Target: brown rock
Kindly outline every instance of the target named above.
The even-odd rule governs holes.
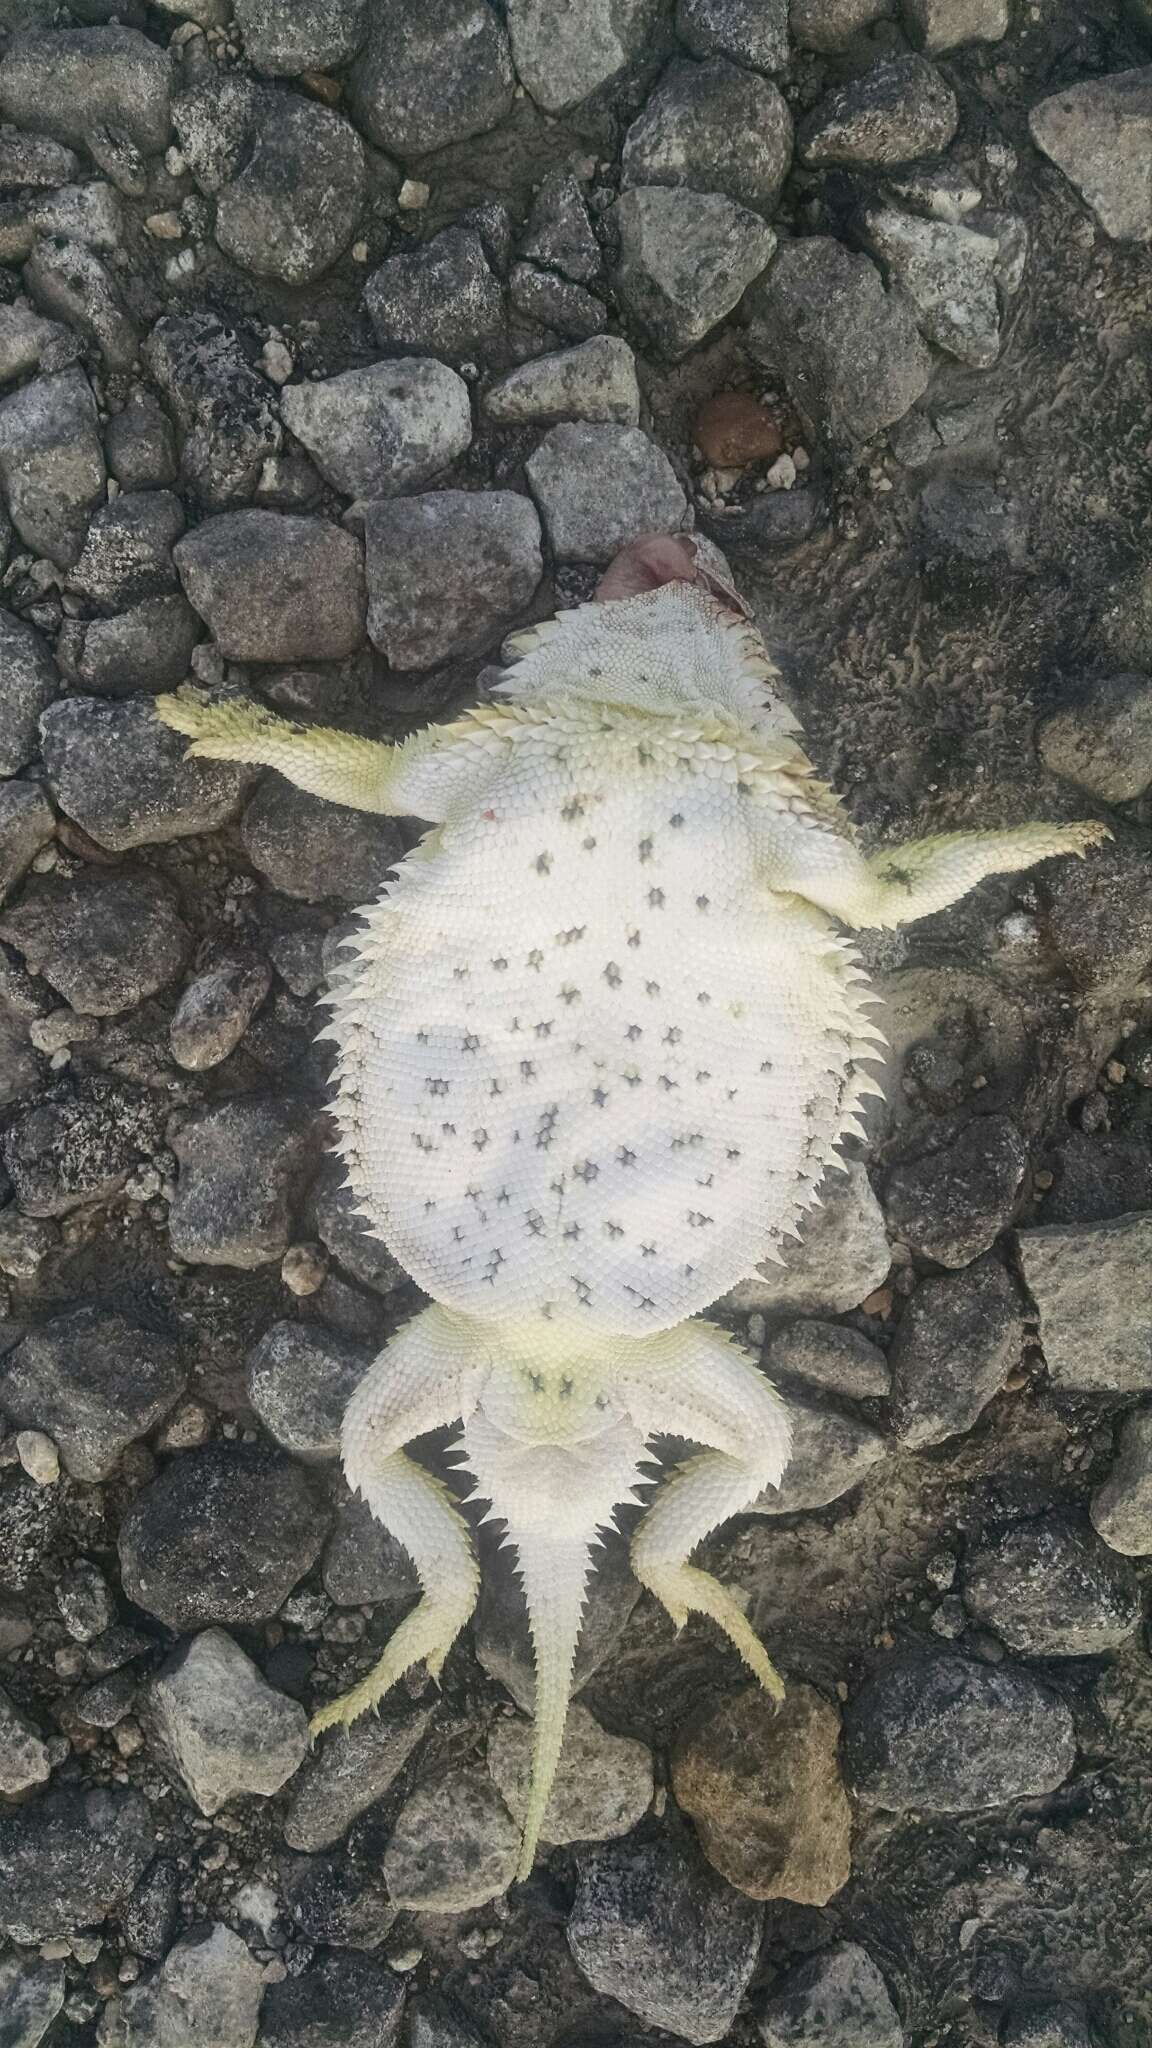
[[[680,1743],[672,1762],[673,1787],[678,1804],[696,1821],[702,1850],[714,1867],[735,1888],[757,1899],[781,1898],[821,1907],[843,1887],[850,1874],[851,1815],[836,1756],[841,1717],[836,1708],[812,1687],[794,1681],[779,1709],[759,1688],[750,1688],[728,1701]]]
[[[757,462],[774,460],[783,450],[783,438],[779,424],[767,408],[747,393],[728,391],[715,394],[702,405],[693,425],[693,438],[708,464],[720,468],[741,468]]]

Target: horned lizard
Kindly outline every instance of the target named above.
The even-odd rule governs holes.
[[[355,808],[434,822],[380,901],[365,910],[357,949],[332,990],[341,1154],[363,1217],[433,1300],[390,1340],[350,1401],[341,1437],[346,1476],[415,1561],[423,1594],[368,1677],[316,1715],[314,1729],[355,1718],[421,1659],[434,1676],[473,1611],[480,1578],[468,1527],[450,1494],[404,1448],[428,1431],[459,1423],[458,1458],[518,1552],[536,1658],[534,1770],[518,1875],[531,1870],[561,1748],[588,1576],[599,1535],[651,1479],[645,1452],[655,1434],[680,1436],[701,1447],[660,1489],[631,1540],[633,1571],[680,1626],[693,1611],[712,1618],[770,1693],[783,1688],[734,1595],[688,1560],[701,1540],[781,1478],[790,1450],[786,1407],[750,1357],[699,1314],[793,1235],[875,1084],[865,1071],[884,1041],[870,1014],[875,998],[843,928],[900,925],[951,904],[986,876],[1088,848],[1108,833],[1097,823],[938,836],[866,858],[834,794],[815,778],[762,641],[732,589],[704,567],[691,540],[646,541],[626,550],[592,602],[512,637],[495,701],[395,747],[289,723],[250,703],[183,693],[158,699],[159,716],[193,741],[192,755],[265,764],[314,794]]]

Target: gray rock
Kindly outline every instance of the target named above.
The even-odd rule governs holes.
[[[15,1116],[4,1140],[3,1157],[23,1212],[34,1217],[61,1216],[88,1202],[105,1200],[120,1190],[131,1173],[149,1158],[160,1142],[156,1100],[109,1077],[99,1076],[64,1084],[47,1101],[41,1100]]]
[[[179,94],[172,105],[173,122],[181,153],[194,180],[203,194],[214,196],[238,174],[251,147],[259,123],[273,106],[285,103],[244,73],[228,71],[201,79]]]
[[[352,239],[364,200],[366,171],[363,145],[350,123],[339,114],[308,99],[292,96],[277,99],[258,128],[252,150],[239,174],[217,193],[215,231],[219,247],[246,271],[292,285],[308,284],[330,268]]]
[[[37,368],[48,357],[66,331],[54,322],[44,319],[22,300],[11,306],[0,306],[0,382],[9,382]]]
[[[1152,1215],[1135,1213],[1095,1225],[1057,1225],[1020,1232],[1016,1240],[1023,1279],[1038,1309],[1041,1341],[1053,1385],[1061,1392],[1136,1393],[1152,1390]]]
[[[98,2048],[254,2048],[264,1984],[263,1971],[238,1935],[220,1922],[182,1938],[168,1953],[155,1977],[130,1987],[104,2009],[97,2037]]]
[[[1097,1655],[1123,1645],[1139,1625],[1141,1606],[1139,1583],[1131,1566],[1099,1539],[1085,1518],[1055,1509],[1035,1519],[1015,1523],[969,1554],[964,1568],[962,1588],[966,1609],[1014,1650],[1029,1656],[1074,1657]]]
[[[999,41],[1007,34],[1009,26],[1009,0],[902,0],[903,17],[907,29],[922,48],[936,55],[976,41],[989,42]]]
[[[788,1400],[788,1412],[793,1431],[792,1453],[778,1488],[765,1488],[747,1511],[769,1517],[818,1509],[840,1498],[863,1480],[864,1474],[887,1455],[887,1445],[882,1435],[876,1430],[824,1404],[793,1397]]]
[[[408,2025],[407,2048],[483,2048],[480,2037],[437,2002],[421,1997],[410,2001],[407,2008]]]
[[[362,35],[365,0],[236,0],[235,14],[250,61],[261,72],[272,75],[295,76],[307,71],[323,71],[346,64],[355,54]]]
[[[22,1215],[13,1204],[0,1212],[0,1271],[11,1279],[33,1279],[46,1258],[59,1242],[59,1233],[54,1224]],[[71,1026],[75,1021],[72,1012],[64,1010],[63,1014]]]
[[[873,261],[826,237],[809,237],[783,246],[765,277],[748,293],[749,345],[756,358],[783,373],[791,395],[816,428],[834,444],[853,448],[902,417],[926,390],[932,365],[903,295],[887,292]]]
[[[502,1548],[486,1558],[474,1626],[476,1657],[488,1675],[506,1688],[518,1706],[531,1715],[535,1697],[535,1665],[521,1585],[507,1550]],[[598,1553],[598,1565],[588,1584],[572,1687],[577,1693],[610,1657],[624,1635],[641,1593],[623,1544],[615,1543]]]
[[[271,1618],[318,1557],[330,1519],[307,1474],[288,1458],[248,1445],[215,1443],[180,1453],[134,1498],[119,1528],[119,1554],[125,1596],[175,1630],[191,1630],[214,1624],[242,1626]]]
[[[146,157],[163,151],[170,135],[170,61],[168,53],[135,29],[116,25],[26,34],[14,38],[0,66],[0,116],[65,143],[87,147],[100,127],[120,133]]]
[[[717,2041],[731,2025],[752,1973],[760,1943],[763,1908],[726,1885],[696,1852],[665,1839],[640,1845],[624,1844],[590,1851],[579,1858],[576,1896],[568,1923],[568,1941],[578,1967],[597,1992],[613,1998],[643,2020],[696,2044]]]
[[[64,569],[70,567],[80,554],[92,510],[104,494],[105,472],[95,402],[87,378],[78,367],[35,379],[0,402],[0,478],[14,525],[26,545]]]
[[[291,1916],[307,1941],[331,1944],[342,1949],[376,1949],[386,1937],[397,1916],[381,1878],[353,1867],[347,1855],[296,1859],[284,1880],[284,1892]]]
[[[458,1914],[475,1909],[502,1895],[512,1882],[519,1853],[520,1832],[486,1773],[455,1768],[417,1785],[402,1807],[383,1857],[383,1869],[390,1897],[401,1910]]]
[[[0,192],[6,193],[24,188],[56,188],[76,177],[81,169],[80,160],[73,151],[45,137],[26,133],[19,126],[3,125],[0,129]]]
[[[2,904],[26,872],[38,852],[53,836],[55,829],[55,815],[42,789],[35,783],[0,783],[0,904]]]
[[[201,1812],[212,1816],[238,1795],[272,1796],[293,1775],[308,1751],[308,1718],[300,1705],[268,1685],[257,1667],[227,1632],[213,1627],[192,1638],[150,1681],[143,1713],[162,1751]]]
[[[105,251],[119,248],[124,238],[125,216],[122,198],[112,185],[98,180],[87,184],[69,185],[35,199],[29,207],[29,219],[39,235],[62,238]]]
[[[829,1177],[821,1189],[822,1207],[808,1214],[800,1225],[803,1235],[799,1246],[790,1242],[785,1245],[783,1266],[766,1262],[725,1297],[726,1305],[738,1311],[778,1316],[822,1316],[846,1313],[884,1283],[890,1267],[890,1254],[883,1216],[863,1164],[854,1161]]]
[[[46,1746],[33,1725],[0,1687],[0,1793],[9,1798],[32,1790],[50,1779],[51,1767]],[[0,1988],[0,2028],[4,2025],[3,1994]]]
[[[339,1453],[340,1429],[347,1403],[371,1361],[371,1356],[316,1324],[283,1320],[272,1323],[247,1356],[247,1389],[253,1407],[274,1441],[295,1456],[310,1461],[334,1458]]]
[[[157,692],[175,687],[188,677],[193,648],[203,636],[203,623],[181,594],[147,599],[116,617],[79,624],[68,672],[79,684],[102,695],[119,698],[141,691]]]
[[[654,16],[653,0],[588,0],[576,13],[562,0],[509,0],[508,19],[516,71],[532,98],[549,113],[560,112],[590,96],[640,55]]]
[[[99,350],[109,373],[127,372],[135,361],[138,345],[137,331],[113,279],[97,255],[81,241],[53,235],[38,237],[22,274],[32,299],[42,312],[77,329]]]
[[[1043,1223],[1096,1222],[1152,1207],[1152,1146],[1144,1132],[1135,1129],[1115,1132],[1067,1131],[1053,1157],[1057,1185],[1044,1197]]]
[[[881,16],[890,12],[890,0],[790,0],[789,21],[792,38],[803,47],[824,52],[837,52],[847,47],[860,32]]]
[[[55,1585],[56,1602],[64,1625],[73,1641],[90,1644],[112,1626],[115,1620],[115,1603],[103,1573],[91,1559],[81,1557],[64,1569]]]
[[[864,216],[867,244],[884,266],[888,277],[902,285],[916,311],[917,323],[925,337],[952,357],[975,368],[989,368],[996,362],[1000,349],[999,303],[996,276],[1000,261],[999,240],[972,227],[938,220],[921,220],[889,208],[874,208]]]
[[[39,751],[39,717],[57,694],[60,680],[48,646],[34,627],[0,608],[0,775],[16,775]]]
[[[966,562],[982,568],[1017,570],[1025,565],[1028,555],[1028,513],[1019,499],[1005,495],[984,479],[964,479],[942,476],[932,478],[921,494],[918,511],[921,531],[932,554],[938,554],[951,570]]]
[[[795,1322],[773,1336],[766,1349],[764,1363],[770,1377],[793,1375],[805,1381],[851,1399],[886,1398],[890,1390],[889,1366],[883,1352],[858,1332],[833,1323],[816,1320]]]
[[[1057,775],[1109,803],[1124,803],[1139,797],[1152,783],[1152,682],[1145,673],[1122,673],[1090,679],[1071,702],[1043,721],[1038,732],[1038,748],[1045,765]]]
[[[408,1553],[374,1516],[365,1501],[349,1494],[337,1504],[332,1533],[323,1561],[322,1573],[325,1592],[336,1605],[350,1607],[376,1603],[407,1603],[419,1587]]]
[[[595,278],[601,266],[601,252],[591,224],[580,185],[571,171],[557,170],[548,174],[539,187],[528,218],[522,245],[525,257],[580,284],[587,284]]]
[[[284,423],[309,451],[326,481],[353,498],[378,499],[425,484],[467,450],[473,436],[468,388],[453,370],[435,359],[414,359],[370,364],[318,382],[285,386],[280,397]]]
[[[0,1961],[0,2038],[11,2048],[38,2048],[63,2005],[65,1992],[64,1970],[60,1964],[46,1964],[35,1961],[23,1962],[19,1956],[11,1955]]]
[[[923,56],[909,55],[881,61],[873,69],[826,94],[802,125],[798,137],[799,155],[812,168],[831,164],[893,166],[945,150],[956,132],[960,115],[955,95],[935,66]]]
[[[211,510],[248,500],[258,484],[264,463],[279,451],[283,431],[273,387],[249,362],[234,331],[209,311],[188,314],[165,316],[158,321],[141,349],[148,369],[168,400],[184,434],[180,473],[195,495]],[[226,79],[212,82],[213,92],[226,83]]]
[[[132,390],[123,408],[110,419],[105,429],[105,448],[109,470],[126,492],[160,488],[174,481],[177,473],[175,440],[171,423],[156,398],[138,384]]]
[[[205,1071],[223,1062],[241,1041],[251,1021],[271,987],[272,969],[267,961],[254,954],[231,954],[202,971],[184,990],[170,1024],[169,1038],[174,1060],[187,1071]]]
[[[9,1356],[0,1375],[0,1406],[19,1426],[41,1428],[55,1440],[65,1467],[73,1477],[88,1483],[99,1482],[112,1474],[124,1449],[156,1427],[186,1389],[188,1369],[179,1346],[173,1340],[146,1329],[116,1313],[85,1305],[33,1328]]]
[[[653,1792],[652,1756],[643,1743],[606,1732],[583,1705],[577,1703],[571,1709],[565,1732],[564,1749],[542,1829],[542,1839],[549,1844],[604,1840],[626,1834],[640,1821],[651,1803]],[[495,1784],[518,1825],[523,1825],[527,1809],[534,1737],[533,1724],[520,1718],[502,1718],[494,1722],[488,1739],[487,1762]]]
[[[1140,1000],[1147,985],[1148,962],[1152,957],[1152,900],[1143,886],[1147,855],[1139,841],[1121,839],[1093,850],[1092,860],[1055,862],[1046,877],[1047,935],[1076,987],[1123,998],[1125,1004]]]
[[[1028,1163],[1027,1149],[1017,1127],[1007,1115],[995,1114],[974,1119],[937,1150],[896,1164],[889,1174],[884,1205],[892,1235],[923,1256],[949,1268],[963,1268],[988,1249],[1011,1219],[1018,1202]]]
[[[965,1812],[1041,1796],[1063,1783],[1077,1760],[1072,1718],[1068,1706],[1025,1671],[1006,1664],[974,1663],[952,1652],[932,1657],[909,1655],[889,1658],[862,1686],[846,1708],[844,1762],[849,1784],[861,1800],[892,1811]]]
[[[136,1954],[150,1961],[160,1961],[171,1947],[176,1931],[179,1897],[179,1874],[175,1861],[158,1856],[151,1864],[122,1910],[121,1917],[125,1940]]]
[[[0,917],[0,936],[23,953],[29,972],[42,975],[73,1008],[88,1016],[114,1016],[135,1006],[178,975],[191,947],[191,937],[177,911],[174,892],[158,874],[90,868],[81,870],[71,881],[45,879]]]
[[[698,59],[719,54],[763,72],[782,71],[788,63],[788,0],[677,0],[676,27],[681,40]]]
[[[67,579],[68,586],[99,607],[111,612],[121,611],[145,599],[173,591],[178,587],[171,549],[184,530],[183,508],[178,497],[168,490],[124,492],[106,506],[99,507],[91,519],[82,553]]]
[[[307,902],[334,899],[356,905],[376,899],[388,873],[398,865],[405,848],[393,821],[340,807],[297,790],[276,778],[261,783],[243,814],[242,835],[246,856],[277,890]]]
[[[355,1200],[348,1188],[337,1181],[325,1187],[316,1200],[315,1218],[317,1234],[334,1258],[361,1284],[384,1296],[391,1293],[406,1282],[406,1272],[380,1238],[368,1232],[363,1219],[356,1212]]]
[[[621,261],[615,284],[624,309],[646,329],[669,356],[678,357],[697,345],[738,303],[748,285],[762,272],[776,250],[776,236],[758,215],[719,194],[641,185],[622,194],[616,212],[621,238]]]
[[[406,6],[403,0],[383,0],[368,11],[368,37],[349,80],[350,109],[359,126],[379,147],[403,158],[418,157],[495,127],[512,108],[514,81],[507,32],[487,0],[424,0],[417,11]]]
[[[583,287],[553,272],[521,261],[513,265],[509,278],[509,296],[512,307],[528,322],[547,329],[568,340],[581,341],[600,333],[607,323],[607,311],[602,301]]]
[[[1088,2025],[1080,2008],[1064,2001],[1047,2001],[1026,2007],[1014,2007],[1003,2022],[999,2037],[1003,2048],[1099,2048],[1098,2037]]]
[[[1152,64],[1073,84],[1039,103],[1028,118],[1032,138],[1038,148],[1055,163],[1091,207],[1104,231],[1115,240],[1152,241],[1152,191],[1148,180],[1152,163]]]
[[[499,333],[503,320],[503,295],[500,283],[490,267],[480,235],[473,229],[449,227],[416,250],[388,258],[367,281],[363,299],[378,345],[383,349],[401,349],[461,359]]]
[[[394,1707],[383,1717],[373,1714],[327,1734],[322,1745],[313,1750],[300,1769],[284,1822],[284,1836],[291,1848],[309,1855],[338,1843],[355,1820],[385,1795],[421,1742],[432,1717],[430,1709],[408,1710],[397,1719]]]
[[[1127,1416],[1120,1428],[1115,1459],[1104,1482],[1098,1487],[1091,1500],[1090,1515],[1095,1530],[1112,1549],[1129,1556],[1144,1556],[1152,1553],[1152,1409],[1140,1408]]]
[[[132,1710],[136,1702],[137,1676],[129,1669],[123,1669],[73,1693],[69,1700],[69,1711],[86,1727],[106,1732],[119,1725]]]
[[[340,658],[352,653],[363,641],[365,603],[362,550],[356,538],[328,522],[269,511],[247,510],[210,518],[179,542],[173,552],[186,595],[208,625],[222,653],[229,660],[263,662]]]
[[[221,1264],[247,1269],[280,1260],[291,1242],[293,1217],[303,1182],[315,1163],[316,1139],[304,1106],[287,1098],[246,1097],[212,1105],[195,1114],[172,1141],[181,1170],[168,1219],[174,1255],[191,1263]]]
[[[530,489],[537,502],[553,551],[563,560],[607,563],[627,541],[647,532],[679,532],[688,522],[687,499],[667,457],[637,428],[579,424],[553,427],[525,465]]]
[[[623,179],[626,186],[687,186],[699,192],[719,193],[767,217],[773,212],[791,161],[793,130],[789,108],[777,88],[769,81],[719,56],[698,64],[673,64],[628,132],[623,152]]]
[[[381,1963],[366,1956],[327,1955],[301,1975],[273,1984],[266,1993],[261,2013],[260,2048],[344,2048],[387,2048],[398,2039],[405,2001],[404,1982]]]
[[[967,1432],[1001,1388],[1010,1370],[1019,1360],[1023,1340],[1022,1309],[1009,1274],[996,1260],[988,1257],[957,1276],[923,1282],[904,1311],[889,1357],[893,1382],[893,1420],[898,1436],[907,1447],[919,1449]]]
[[[768,1999],[758,2023],[766,2048],[838,2048],[850,2041],[854,2048],[902,2048],[906,2037],[880,1971],[864,1949],[849,1941],[835,1942],[787,1973]]]
[[[480,492],[445,491],[369,504],[364,511],[364,525],[369,637],[394,670],[425,670],[453,658],[485,652],[532,599],[543,573],[539,519],[531,500],[516,493],[500,490]]]
[[[99,1922],[127,1896],[155,1851],[155,1834],[148,1806],[137,1792],[112,1788],[81,1793],[72,1789],[54,1792],[0,1816],[0,1927],[21,1944],[55,1939]]]
[[[497,423],[552,425],[566,419],[599,424],[638,425],[640,397],[633,352],[622,338],[605,335],[594,337],[573,348],[542,356],[518,367],[490,388],[482,400],[484,412]]]

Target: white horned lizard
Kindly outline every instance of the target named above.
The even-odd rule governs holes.
[[[433,1300],[391,1339],[350,1402],[341,1439],[346,1476],[413,1558],[424,1594],[367,1678],[315,1716],[314,1729],[355,1718],[421,1659],[434,1676],[473,1611],[480,1577],[468,1528],[447,1490],[405,1452],[424,1432],[459,1423],[458,1456],[518,1552],[536,1658],[535,1759],[519,1874],[530,1871],[560,1753],[588,1577],[600,1533],[652,1478],[645,1459],[652,1437],[671,1433],[702,1447],[660,1489],[631,1541],[633,1571],[680,1626],[693,1611],[712,1617],[769,1692],[782,1692],[770,1658],[730,1592],[688,1560],[703,1538],[780,1479],[789,1454],[789,1420],[779,1396],[746,1353],[699,1315],[792,1234],[875,1084],[863,1071],[883,1039],[869,1015],[874,996],[842,927],[896,926],[949,905],[986,876],[1088,848],[1108,834],[1096,823],[946,835],[865,857],[834,795],[816,779],[775,686],[779,677],[735,593],[700,564],[693,541],[645,540],[624,551],[591,602],[513,637],[497,701],[395,747],[289,723],[254,705],[182,694],[159,699],[159,716],[193,740],[192,755],[265,764],[313,794],[356,808],[435,821],[383,897],[364,912],[357,953],[332,992],[341,1153],[363,1217]]]

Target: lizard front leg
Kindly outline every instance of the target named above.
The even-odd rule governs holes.
[[[189,686],[177,694],[160,695],[155,701],[155,713],[163,723],[191,739],[190,758],[237,761],[276,769],[298,787],[318,797],[363,811],[395,814],[391,798],[396,766],[403,749],[324,727],[307,727],[285,720],[255,702],[234,698],[211,699]]]

